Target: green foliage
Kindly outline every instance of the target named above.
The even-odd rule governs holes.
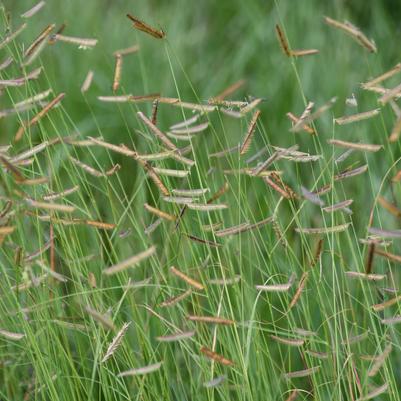
[[[13,145],[2,157],[0,204],[11,209],[0,217],[1,226],[14,226],[15,231],[2,237],[0,256],[0,329],[25,335],[19,341],[0,331],[0,400],[85,400],[286,400],[293,389],[299,389],[298,400],[356,400],[387,382],[389,390],[375,399],[398,401],[400,379],[400,333],[397,325],[385,325],[380,320],[401,314],[398,303],[378,313],[371,306],[396,297],[400,281],[397,264],[375,254],[372,273],[386,275],[385,281],[350,280],[345,271],[364,272],[369,248],[358,240],[367,236],[367,226],[398,229],[397,219],[378,204],[378,194],[397,205],[401,196],[399,184],[390,181],[399,169],[400,146],[387,140],[396,119],[390,106],[378,105],[378,94],[361,90],[360,84],[386,71],[398,63],[400,35],[398,24],[401,7],[395,2],[293,0],[257,1],[148,1],[72,0],[61,2],[48,0],[46,6],[28,21],[27,28],[1,51],[1,61],[11,56],[15,62],[0,72],[1,81],[19,77],[43,65],[40,78],[18,87],[2,87],[1,110],[11,109],[20,101],[51,88],[50,100],[60,93],[67,93],[61,104],[25,132],[21,142],[13,141],[18,128],[36,115],[43,105],[0,118],[1,145]],[[218,111],[202,116],[210,128],[178,146],[191,145],[191,152],[185,156],[196,161],[188,178],[161,177],[167,188],[210,188],[198,202],[205,202],[227,182],[230,190],[215,202],[229,204],[229,209],[211,212],[186,210],[179,223],[164,221],[149,235],[143,231],[157,219],[143,208],[145,202],[178,217],[183,207],[163,200],[159,190],[136,160],[97,146],[79,146],[65,140],[66,136],[82,142],[90,137],[102,137],[107,143],[123,144],[141,154],[162,152],[162,145],[137,117],[136,111],[151,115],[152,103],[103,103],[96,97],[112,95],[115,50],[139,44],[140,52],[124,57],[121,86],[116,94],[137,96],[154,93],[202,104],[241,78],[247,81],[232,99],[262,98],[260,118],[249,153],[242,157],[236,151],[218,159],[208,155],[239,145],[245,136],[252,112],[238,120]],[[302,152],[323,156],[316,162],[299,163],[281,158],[270,167],[281,172],[283,181],[300,195],[302,186],[312,191],[330,184],[334,189],[320,197],[328,205],[352,198],[352,216],[340,211],[330,214],[305,199],[284,199],[261,178],[239,173],[274,153],[272,146],[289,147],[297,144]],[[97,46],[86,50],[58,41],[47,46],[32,66],[21,69],[24,49],[50,24],[66,24],[64,35],[99,39]],[[291,132],[287,112],[300,116],[309,100],[315,102],[315,109],[337,95],[337,104],[314,123],[317,135]],[[348,36],[323,23],[324,16],[351,21],[376,42],[378,54],[371,54]],[[17,167],[25,179],[49,178],[47,183],[36,185],[21,184],[4,160],[48,140],[50,146],[33,156],[33,163]],[[378,153],[356,151],[343,163],[334,162],[342,150],[326,143],[331,138],[384,145]],[[31,5],[3,0],[2,38],[25,22],[19,16]],[[54,202],[75,207],[73,214],[35,209],[29,202],[77,186],[79,190]],[[160,103],[156,124],[165,133],[170,126],[194,115],[191,110]],[[221,222],[223,227],[259,222],[272,215],[274,222],[241,234],[220,238],[203,226]],[[196,290],[174,306],[162,308],[160,303],[185,291],[189,285],[169,272],[172,265],[203,284],[204,291]],[[101,271],[154,245],[157,253],[136,266],[110,277]],[[274,32],[276,23],[284,29],[292,49],[320,49],[317,55],[293,59],[283,55]],[[127,11],[166,31],[167,38],[160,41],[134,29],[126,16]],[[370,110],[381,107],[379,116],[342,127],[333,123],[334,117]],[[235,325],[210,325],[188,321],[187,315],[222,316],[236,321]],[[295,228],[328,227],[351,223],[345,232],[316,235],[297,233]],[[101,363],[110,342],[126,321],[131,323],[117,350],[108,361]],[[196,330],[196,336],[175,343],[161,343],[155,338],[181,330]],[[374,362],[365,357],[380,355],[391,342],[393,350],[375,377],[368,376]],[[118,373],[163,361],[161,369],[143,376],[117,377]],[[71,161],[71,156],[103,173],[118,163],[122,168],[111,176],[95,177]],[[259,292],[254,286],[287,283],[293,273],[296,278],[289,292]],[[232,368],[212,361],[199,351],[204,345],[236,363]],[[338,182],[332,177],[344,170],[368,164],[368,172]],[[182,169],[189,167],[171,158],[150,163],[159,168]],[[285,373],[318,366],[317,372],[305,378],[285,379]],[[66,224],[74,219],[116,224],[110,231],[83,224]],[[112,320],[115,330],[109,330],[87,311],[88,306]],[[94,70],[94,82],[87,93],[79,90],[89,70]],[[308,274],[304,289],[296,305],[289,307],[304,274]],[[302,346],[288,346],[271,337],[306,340]],[[204,383],[224,374],[227,380],[215,388],[205,388]],[[186,234],[223,244],[219,248],[190,240]],[[265,146],[269,150],[249,165],[245,160]],[[320,238],[324,245],[315,267],[310,267]],[[49,274],[55,249],[55,271],[67,279],[66,283]],[[344,101],[354,93],[359,107],[351,109]],[[385,250],[400,255],[399,238]],[[386,89],[399,84],[400,74],[385,82]],[[309,350],[327,353],[327,359],[318,359]],[[298,329],[310,331],[314,335],[300,334]]]

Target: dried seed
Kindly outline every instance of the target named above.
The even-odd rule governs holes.
[[[285,373],[283,375],[284,378],[288,380],[295,378],[300,378],[309,376],[315,373],[319,370],[320,366],[316,366],[314,367],[298,371],[296,371]]]
[[[166,147],[174,151],[178,151],[177,147],[169,140],[165,134],[148,119],[142,112],[138,112],[137,115],[153,133],[166,145]]]
[[[201,115],[199,114],[195,114],[194,116],[188,119],[174,125],[170,126],[170,130],[172,131],[183,128],[187,128],[197,122]]]
[[[0,236],[3,236],[11,234],[13,231],[14,233],[15,227],[13,226],[3,226],[1,227],[0,228]]]
[[[234,364],[234,362],[215,352],[203,346],[202,346],[200,350],[200,352],[210,359],[211,359],[226,366],[233,366]]]
[[[298,287],[295,294],[291,301],[289,306],[289,310],[293,308],[295,306],[299,299],[302,293],[307,281],[309,273],[308,272],[304,272],[306,273],[303,273],[299,282]]]
[[[16,341],[21,340],[24,336],[25,338],[25,334],[20,333],[16,333],[12,332],[2,329],[0,329],[0,336],[1,336],[7,339]]]
[[[93,80],[94,74],[93,70],[89,70],[81,87],[81,91],[82,93],[86,93],[89,89],[91,85]]]
[[[368,165],[366,165],[350,170],[348,169],[334,176],[334,180],[337,181],[347,178],[353,177],[358,175],[362,174],[368,170]]]
[[[393,316],[395,317],[381,319],[381,323],[383,324],[390,325],[397,324],[401,323],[401,315],[397,315],[399,316]]]
[[[401,256],[390,253],[384,251],[379,249],[375,249],[375,254],[382,256],[392,261],[397,263],[401,263]]]
[[[223,229],[215,232],[215,235],[218,237],[223,237],[233,235],[235,235],[249,230],[250,225],[247,221],[246,223],[239,224],[239,225]]]
[[[293,113],[289,112],[285,115],[292,121],[293,125],[298,123],[300,120],[300,118],[296,117]],[[314,129],[308,125],[304,125],[302,129],[312,135],[315,135],[316,133]],[[315,104],[311,102],[309,102],[312,104]]]
[[[240,108],[240,114],[243,116],[254,109],[256,107],[264,100],[260,98],[256,98],[248,104],[247,105]]]
[[[401,230],[388,230],[370,227],[368,230],[370,234],[376,235],[381,237],[384,238],[397,238],[401,237]]]
[[[216,285],[220,285],[224,286],[229,285],[233,285],[238,283],[241,281],[241,277],[240,275],[236,275],[232,278],[222,279],[209,279],[208,282],[209,284]]]
[[[171,130],[172,133],[180,135],[188,135],[197,133],[202,132],[208,128],[209,124],[209,122],[207,122],[194,126],[182,128],[176,128]]]
[[[270,335],[270,337],[274,340],[278,342],[289,346],[293,346],[300,347],[304,345],[305,341],[306,340],[300,339],[294,339],[279,337],[274,335]]]
[[[208,157],[211,158],[220,158],[225,156],[228,154],[233,153],[241,148],[239,147],[241,146],[237,145],[233,147],[232,147],[219,152],[209,154]]]
[[[156,250],[156,246],[151,246],[151,247],[144,251],[125,260],[115,265],[109,267],[104,270],[103,269],[103,274],[110,275],[126,270],[128,268],[136,266],[138,264],[145,259],[146,259],[154,254]]]
[[[2,42],[0,42],[0,49],[4,48],[9,43],[13,41],[27,26],[27,23],[23,23],[20,27],[18,27],[15,31],[10,33],[4,38]]]
[[[61,102],[65,95],[65,93],[61,93],[42,108],[42,110],[37,114],[25,125],[24,124],[20,127],[15,136],[15,141],[19,141],[22,137],[24,133],[25,129],[29,128],[34,125],[38,123],[38,121],[42,118],[54,107]]]
[[[289,57],[291,56],[291,51],[289,47],[287,39],[284,33],[281,29],[279,25],[277,24],[275,27],[278,40],[281,48],[284,54]]]
[[[182,178],[184,178],[188,176],[190,172],[189,170],[181,170],[167,169],[154,167],[153,169],[157,174],[162,175],[173,177]]]
[[[227,376],[226,375],[222,375],[202,384],[206,388],[211,388],[216,387],[222,384],[227,378]]]
[[[249,124],[247,133],[242,144],[240,148],[240,155],[243,155],[248,151],[252,141],[255,132],[256,126],[257,121],[260,115],[260,110],[257,110],[254,114]]]
[[[295,277],[295,275],[291,275],[288,282],[284,284],[280,284],[262,285],[257,285],[255,286],[257,290],[269,292],[286,292],[290,290],[290,289],[293,284]]]
[[[104,177],[105,175],[104,173],[99,171],[88,165],[78,160],[71,156],[69,156],[69,159],[77,166],[81,168],[85,171],[91,175],[95,177]]]
[[[268,177],[263,177],[264,180],[266,184],[267,184],[272,188],[277,191],[280,195],[287,199],[291,199],[292,198],[291,194],[290,194],[278,185]]]
[[[129,321],[129,323],[125,323],[109,345],[105,354],[101,361],[101,363],[103,363],[109,359],[116,351],[119,347],[129,327],[130,323]]]
[[[377,49],[373,41],[369,40],[359,29],[348,22],[342,23],[333,19],[328,17],[324,17],[324,19],[327,24],[332,26],[343,31],[349,35],[355,40],[362,46],[371,52],[377,53]]]
[[[40,1],[30,9],[21,15],[21,18],[30,18],[36,14],[38,12],[44,7],[46,3],[42,0],[43,1]]]
[[[236,322],[230,319],[224,318],[217,316],[216,317],[212,316],[202,316],[188,315],[187,318],[188,320],[197,322],[206,323],[216,324],[227,325],[234,325]]]
[[[114,331],[115,329],[114,323],[112,321],[108,316],[103,314],[99,312],[87,305],[87,306],[84,307],[85,311],[95,320],[102,325],[105,329],[112,330]]]
[[[30,149],[15,156],[14,156],[10,159],[10,163],[17,163],[21,161],[25,160],[42,151],[48,147],[49,143],[48,141],[45,141],[38,145],[37,145]]]
[[[351,223],[348,223],[344,224],[335,226],[318,228],[304,228],[296,227],[295,230],[296,232],[304,234],[326,234],[340,232],[345,231]]]
[[[318,359],[328,359],[329,355],[328,353],[315,351],[311,350],[307,350],[306,352],[310,355]]]
[[[380,99],[379,97],[379,102],[384,105],[391,101],[395,98],[399,98],[401,90],[401,84],[400,84],[395,87],[391,89],[387,90],[384,90],[383,96]]]
[[[328,143],[332,145],[333,145],[350,149],[367,151],[376,152],[382,149],[383,147],[382,145],[368,144],[359,143],[355,143],[339,140],[331,139],[326,142]]]
[[[377,77],[361,85],[364,88],[375,86],[380,83],[390,78],[394,75],[401,71],[401,63],[397,63],[393,68]]]
[[[287,401],[295,401],[297,398],[299,393],[297,389],[296,389],[292,391],[286,400]]]
[[[154,372],[160,369],[162,362],[157,363],[145,366],[139,368],[131,369],[127,371],[120,372],[117,376],[120,377],[132,376],[149,374],[150,373]]]
[[[243,86],[246,82],[244,79],[240,80],[231,85],[220,93],[220,94],[213,98],[209,100],[209,103],[213,103],[217,101],[217,102],[222,100],[231,95]]]
[[[43,69],[41,66],[22,77],[6,80],[0,80],[0,89],[4,87],[17,87],[25,85],[28,81],[38,79]]]
[[[96,39],[81,38],[77,37],[66,36],[58,33],[53,36],[54,41],[60,41],[64,42],[78,45],[80,49],[85,49],[93,47],[97,44],[98,40]]]
[[[370,111],[369,111],[342,117],[334,119],[335,122],[339,125],[343,125],[363,120],[376,116],[380,113],[380,109],[375,109]]]
[[[384,275],[376,274],[372,274],[360,272],[350,271],[345,272],[345,273],[348,277],[353,278],[361,279],[371,281],[380,281],[386,278],[386,276]]]
[[[156,337],[156,340],[162,342],[174,342],[184,340],[192,337],[195,335],[195,331],[188,331],[184,332],[180,332],[165,336],[160,336]]]
[[[304,126],[309,124],[315,120],[328,110],[333,106],[337,99],[338,98],[334,97],[320,107],[313,113],[308,114],[304,116],[304,118],[301,117],[297,123],[289,130],[292,132],[298,132],[304,129]]]
[[[375,252],[375,244],[373,243],[372,242],[369,246],[368,251],[368,255],[366,263],[365,272],[366,274],[370,274],[372,270],[373,260]]]
[[[314,55],[320,52],[316,49],[298,49],[296,50],[292,50],[291,52],[291,56],[298,57],[313,55]]]
[[[378,312],[383,310],[389,307],[398,303],[401,299],[401,295],[398,296],[382,303],[373,305],[372,308],[375,312]]]
[[[110,230],[114,229],[116,228],[116,224],[108,223],[99,221],[89,220],[81,220],[82,223],[86,225],[94,227],[99,229]]]
[[[48,37],[55,26],[55,24],[51,24],[47,26],[24,52],[24,56],[25,58],[33,54],[37,48],[41,45],[41,43],[45,42],[46,38]]]
[[[112,88],[113,92],[116,92],[118,89],[120,85],[121,76],[122,72],[122,67],[123,59],[121,54],[117,54],[115,57],[115,63],[114,78]]]
[[[216,211],[226,209],[229,207],[225,204],[201,204],[193,203],[191,198],[191,202],[187,204],[187,207],[190,209],[200,211],[205,211],[207,212],[212,211]]]
[[[192,290],[190,289],[189,289],[177,296],[172,297],[164,301],[160,304],[160,307],[169,307],[174,305],[186,298],[192,294]]]
[[[64,212],[68,213],[72,213],[75,209],[75,207],[66,205],[64,205],[53,203],[46,202],[36,201],[32,199],[26,199],[27,204],[32,207],[34,208],[47,210]]]
[[[301,187],[301,191],[304,198],[308,200],[312,203],[319,206],[324,206],[325,202],[321,200],[319,196],[314,193],[311,192],[302,186]]]
[[[222,246],[222,244],[215,242],[207,240],[205,240],[201,238],[194,236],[193,235],[185,234],[190,240],[206,245],[213,247],[218,247]]]
[[[187,205],[188,204],[192,203],[194,200],[193,198],[187,197],[170,196],[166,196],[162,198],[164,199],[163,200],[170,203]]]
[[[185,197],[197,197],[205,194],[210,191],[209,190],[208,188],[204,188],[199,189],[173,189],[172,192],[175,195]]]
[[[130,14],[127,14],[127,17],[133,22],[133,26],[137,29],[150,35],[158,39],[162,39],[166,36],[164,31],[162,30],[158,30],[154,28]]]
[[[392,350],[392,344],[388,343],[382,353],[375,358],[375,361],[371,367],[368,372],[368,377],[373,377],[378,373],[380,369],[383,365],[390,354]]]
[[[321,209],[326,212],[331,213],[338,210],[346,210],[348,206],[352,204],[354,200],[350,199],[325,207]]]
[[[4,70],[5,69],[12,64],[14,60],[13,59],[12,57],[7,57],[4,61],[0,63],[0,71]]]
[[[188,284],[195,288],[199,290],[203,290],[204,288],[204,286],[199,282],[193,279],[182,272],[173,266],[170,268],[171,273],[180,278]]]
[[[90,142],[111,150],[118,153],[122,154],[126,156],[135,158],[135,159],[139,158],[138,153],[132,150],[131,150],[124,146],[120,146],[112,144],[105,142],[104,141],[97,138],[89,137]]]
[[[356,401],[366,401],[375,398],[380,395],[388,391],[388,383],[385,383],[385,384],[379,387],[377,387],[369,393],[357,399]]]
[[[140,46],[138,45],[133,45],[133,46],[115,51],[113,54],[115,56],[119,55],[124,56],[138,52],[140,50]]]
[[[194,103],[184,102],[179,99],[176,98],[172,98],[160,97],[158,102],[163,103],[173,105],[173,106],[191,110],[194,111],[199,111],[205,114],[216,110],[217,107],[212,105],[206,105],[198,104]]]
[[[393,128],[390,136],[389,139],[390,142],[394,142],[398,141],[399,138],[401,133],[401,115],[396,121],[396,122]]]
[[[146,210],[150,212],[163,219],[171,221],[175,221],[176,220],[176,216],[172,215],[154,207],[150,206],[149,204],[145,203],[144,206]]]

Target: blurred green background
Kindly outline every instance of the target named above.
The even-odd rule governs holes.
[[[21,37],[26,48],[48,23],[66,24],[65,35],[98,38],[100,43],[92,50],[80,50],[76,46],[60,42],[48,47],[40,57],[46,72],[34,85],[38,91],[51,87],[57,92],[67,92],[62,105],[71,119],[63,122],[66,129],[58,135],[66,135],[78,131],[83,135],[103,135],[109,142],[134,144],[139,151],[147,151],[147,142],[137,132],[136,105],[100,103],[96,98],[100,95],[111,95],[114,65],[113,51],[136,44],[140,45],[141,51],[125,58],[120,93],[144,94],[158,92],[165,96],[179,97],[188,101],[205,101],[239,79],[246,79],[246,84],[233,98],[242,99],[247,95],[264,98],[261,118],[266,131],[264,136],[257,135],[254,140],[258,148],[267,142],[281,146],[288,146],[297,142],[303,151],[321,153],[320,145],[333,135],[331,120],[324,117],[319,123],[319,141],[305,134],[295,135],[287,131],[291,125],[285,115],[289,110],[299,115],[307,99],[318,105],[337,95],[339,99],[334,109],[334,116],[357,111],[346,109],[345,98],[354,93],[359,103],[359,112],[377,107],[377,95],[361,91],[359,84],[391,67],[399,61],[401,33],[400,17],[401,5],[398,1],[291,1],[205,1],[197,2],[179,1],[71,1],[51,1],[32,19]],[[343,140],[385,143],[395,117],[390,108],[386,107],[378,118],[350,126],[336,127],[335,135]],[[200,152],[209,153],[238,144],[247,125],[214,114],[211,118],[214,129],[204,135],[197,146]],[[378,54],[370,54],[345,34],[324,24],[324,15],[340,20],[349,20],[377,42]],[[284,56],[278,44],[274,28],[277,23],[284,27],[292,48],[318,48],[319,55],[291,60]],[[162,27],[167,34],[167,40],[160,41],[134,29],[126,16],[127,11],[152,25]],[[182,110],[160,105],[159,126],[163,129],[182,119]],[[4,1],[4,7],[9,11],[14,29],[21,23],[20,14],[31,6],[31,2]],[[390,165],[381,162],[378,153],[370,158],[370,169],[376,171],[370,181],[376,189]],[[0,120],[2,142],[8,143],[18,127],[16,118]],[[79,90],[89,69],[95,72],[94,84],[84,97]],[[121,177],[128,187],[132,178],[131,168],[121,170]],[[24,88],[12,91],[14,102],[28,96]],[[399,144],[394,144],[390,149],[392,161],[399,157]],[[296,168],[287,173],[293,177],[293,185],[298,185]],[[138,108],[150,114],[151,105],[142,103]],[[3,74],[18,74],[18,69],[14,67]],[[33,133],[33,142],[40,140],[40,133]],[[125,160],[115,155],[115,160],[124,166]],[[308,175],[303,175],[303,185],[308,185]],[[367,183],[360,180],[362,188]]]
[[[159,92],[166,96],[177,96],[170,64],[169,57],[182,99],[194,99],[193,88],[200,99],[205,100],[239,79],[247,78],[247,84],[241,95],[247,94],[267,98],[264,117],[273,133],[289,125],[283,117],[284,112],[302,107],[299,85],[290,61],[282,55],[277,43],[274,27],[277,22],[284,26],[291,44],[295,48],[319,48],[319,56],[302,58],[296,61],[303,89],[307,98],[320,103],[334,95],[343,96],[358,91],[358,83],[398,61],[401,30],[400,22],[401,6],[398,1],[335,1],[325,2],[312,0],[298,1],[211,1],[193,2],[176,0],[172,1],[68,1],[59,2],[50,0],[44,9],[29,21],[29,27],[22,36],[26,46],[49,23],[66,24],[65,35],[99,38],[99,44],[92,50],[84,51],[65,43],[50,46],[42,56],[48,78],[55,90],[67,92],[65,107],[78,126],[90,128],[87,105],[79,90],[88,69],[95,69],[95,83],[87,98],[94,110],[101,110],[105,129],[122,129],[121,120],[115,110],[96,101],[97,94],[110,94],[114,64],[113,51],[134,44],[141,45],[141,53],[125,58],[122,85],[125,92],[136,94]],[[379,55],[369,55],[348,37],[323,23],[324,14],[340,20],[349,19],[377,42]],[[134,29],[125,15],[128,11],[151,24],[160,26],[167,32],[167,41],[158,41]],[[14,28],[21,22],[19,15],[32,4],[26,1],[4,1],[5,8],[11,12]]]

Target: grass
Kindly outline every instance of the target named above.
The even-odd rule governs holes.
[[[15,226],[14,232],[3,237],[0,258],[0,329],[25,335],[19,341],[0,331],[0,400],[106,400],[194,400],[286,400],[296,388],[299,400],[357,400],[387,383],[388,390],[374,399],[398,401],[400,334],[398,326],[382,324],[380,320],[400,314],[398,303],[378,313],[370,306],[389,300],[398,294],[399,273],[397,264],[375,254],[372,273],[386,275],[385,281],[349,280],[345,271],[364,272],[369,247],[360,243],[358,238],[366,238],[370,217],[374,228],[398,229],[398,219],[378,204],[378,194],[397,205],[401,186],[390,181],[399,169],[400,145],[387,141],[396,117],[389,106],[382,107],[378,117],[346,126],[333,125],[333,118],[378,107],[378,95],[361,90],[360,84],[396,65],[400,35],[396,21],[401,9],[396,3],[333,2],[277,0],[273,2],[207,1],[191,5],[184,1],[163,2],[92,1],[85,3],[70,0],[61,7],[52,1],[29,21],[25,31],[1,51],[1,59],[11,56],[15,63],[0,72],[2,80],[18,77],[42,64],[42,77],[23,86],[2,88],[1,109],[7,109],[26,98],[51,88],[50,100],[60,93],[67,93],[60,106],[27,131],[20,143],[12,141],[21,123],[33,117],[42,107],[0,118],[1,145],[13,145],[7,154],[13,156],[41,143],[77,133],[77,140],[101,136],[109,143],[124,144],[142,154],[157,153],[164,149],[135,113],[151,114],[151,103],[108,104],[97,101],[98,95],[111,95],[114,64],[113,51],[139,43],[139,53],[125,57],[120,94],[142,95],[156,92],[187,101],[203,103],[240,78],[247,82],[232,98],[243,100],[247,95],[264,98],[252,146],[245,157],[233,152],[220,159],[207,156],[242,142],[252,113],[239,120],[214,111],[201,119],[209,122],[209,129],[191,140],[191,157],[196,163],[187,179],[161,177],[167,188],[209,188],[203,203],[227,182],[230,189],[215,203],[226,203],[229,209],[211,212],[186,210],[176,231],[174,222],[163,221],[150,236],[143,230],[157,219],[144,209],[144,202],[177,216],[182,207],[163,201],[159,191],[135,160],[97,146],[75,146],[60,140],[34,156],[32,164],[17,167],[24,178],[48,177],[48,183],[31,186],[19,183],[2,162],[0,204],[12,206],[1,218],[1,226]],[[266,146],[268,151],[259,161],[272,154],[272,146],[289,147],[297,144],[304,153],[323,155],[318,161],[303,163],[280,159],[271,167],[281,171],[283,180],[300,195],[302,186],[312,190],[331,184],[334,189],[321,197],[327,205],[353,198],[352,216],[339,211],[330,214],[304,199],[285,200],[260,178],[228,171],[248,167],[244,160]],[[34,64],[21,72],[22,52],[47,24],[66,22],[65,35],[99,38],[96,48],[84,51],[64,42],[48,46]],[[317,135],[291,133],[286,113],[301,114],[310,99],[317,107],[337,95],[337,104],[314,123]],[[378,54],[370,54],[346,35],[322,23],[325,15],[340,20],[349,19],[377,42]],[[335,159],[342,151],[326,143],[329,138],[384,145],[379,153],[355,152],[338,166]],[[73,214],[31,208],[27,199],[42,200],[44,195],[76,186],[79,190],[54,202],[75,207]],[[221,221],[226,228],[246,222],[255,223],[272,215],[274,222],[239,235],[221,238],[201,227]],[[275,35],[276,23],[284,29],[292,48],[318,48],[319,55],[291,60],[282,53]],[[190,110],[159,104],[158,127],[165,133],[169,126],[193,115]],[[167,31],[167,40],[157,40],[133,29],[125,15],[128,11]],[[205,286],[171,307],[161,308],[161,302],[185,292],[190,287],[169,271],[172,265]],[[143,251],[155,244],[157,253],[134,267],[108,277],[102,271]],[[12,14],[12,31],[23,22],[19,15],[30,6],[4,1],[2,32],[7,28],[6,10]],[[236,321],[234,325],[221,326],[189,321],[187,315],[219,316]],[[258,291],[254,285],[284,284],[293,273],[296,279],[289,292],[273,293]],[[331,227],[351,223],[344,232],[313,235],[296,232],[296,228]],[[71,161],[71,156],[103,173],[118,163],[122,169],[110,176],[94,177]],[[390,343],[393,350],[374,378],[367,375],[375,362],[365,356],[379,356]],[[368,164],[368,172],[335,183],[333,176],[348,167],[356,167]],[[196,336],[177,342],[164,344],[155,338],[180,331],[195,330]],[[101,362],[108,347],[125,323],[131,323],[118,348],[107,361]],[[162,362],[161,369],[145,375],[118,377],[120,372]],[[235,362],[232,368],[209,359],[199,351],[204,346]],[[63,222],[74,218],[116,224],[111,230]],[[79,91],[89,68],[95,71],[94,83],[86,94]],[[152,163],[157,167],[182,169],[186,166],[170,158]],[[318,371],[304,378],[285,378],[286,373],[317,367]],[[300,281],[307,274],[306,284],[297,303],[289,308]],[[188,239],[187,234],[223,244],[216,248]],[[305,340],[301,346],[284,344],[271,337]],[[320,239],[324,245],[315,267],[310,266]],[[207,389],[204,383],[223,375],[223,384]],[[352,110],[344,102],[354,92],[359,106]],[[386,251],[401,254],[396,237]],[[88,306],[104,316],[106,324],[86,311]],[[48,272],[52,268],[68,280],[61,283]],[[388,89],[399,84],[399,74],[384,84]],[[327,359],[319,359],[308,351],[327,352]],[[396,288],[395,294],[384,291],[382,287]],[[298,328],[314,333],[300,334]]]

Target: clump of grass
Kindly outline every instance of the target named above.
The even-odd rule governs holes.
[[[334,76],[324,77],[327,86],[315,92],[306,80],[315,63],[320,72],[335,58],[336,47],[327,45],[315,50],[292,50],[290,42],[298,30],[282,4],[275,4],[276,20],[267,21],[272,33],[276,28],[286,59],[274,41],[268,43],[282,63],[277,82],[286,74],[296,90],[280,93],[283,82],[267,91],[252,87],[252,76],[237,77],[225,86],[212,76],[204,81],[207,97],[193,84],[168,32],[129,14],[137,34],[117,7],[116,20],[138,39],[138,45],[112,38],[112,52],[100,47],[106,39],[51,21],[46,25],[38,17],[50,6],[41,1],[22,14],[27,23],[4,17],[6,34],[0,44],[6,55],[0,71],[0,84],[6,104],[0,112],[5,132],[0,153],[1,170],[0,193],[1,292],[0,305],[0,362],[3,369],[0,389],[1,399],[174,399],[352,399],[398,399],[399,291],[398,287],[399,191],[396,148],[399,131],[399,67],[386,68],[382,50],[357,27],[326,17],[325,22],[350,34],[362,47],[328,29],[319,36],[341,43],[344,54],[355,54],[354,64],[366,60],[367,70],[335,61],[345,74],[338,81],[350,78],[357,94],[355,103]],[[82,79],[74,75],[79,105],[85,104],[90,115],[80,114],[69,100],[70,90],[58,90],[64,78],[60,70],[52,80],[49,56],[54,63],[62,46],[64,59],[86,60],[103,51],[110,65],[108,75],[94,62],[82,69]],[[169,84],[152,89],[149,80],[155,78],[150,48],[168,65],[156,66],[167,75]],[[133,85],[127,72],[133,59],[139,65],[141,89]],[[304,46],[318,47],[321,37],[308,36]],[[293,6],[291,13],[299,18],[303,7]],[[249,10],[257,27],[259,11]],[[242,61],[247,53],[239,44]]]

